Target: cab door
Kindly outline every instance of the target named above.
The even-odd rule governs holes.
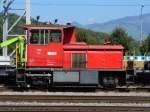
[[[63,65],[63,60],[62,62],[63,58],[63,48],[62,35],[62,31],[57,29],[51,29],[53,30],[49,30],[49,40],[48,38],[49,43],[48,44],[49,48],[47,50],[47,57],[48,55],[47,60],[47,65],[49,66],[58,67],[62,67]]]
[[[50,68],[57,67],[62,67],[63,52],[62,37],[62,31],[57,29],[52,30],[50,29],[35,29],[30,31],[29,40],[30,41],[27,46],[27,66],[30,67],[52,67]]]

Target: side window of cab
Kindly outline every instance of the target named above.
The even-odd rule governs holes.
[[[62,38],[62,34],[61,30],[50,30],[49,42],[52,42],[57,43],[61,42]]]
[[[31,30],[30,33],[29,38],[30,36],[30,44],[41,45],[47,45],[48,43],[48,39],[49,31],[46,29],[33,29],[35,30]]]

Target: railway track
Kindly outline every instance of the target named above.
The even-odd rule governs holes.
[[[148,107],[138,107],[122,106],[0,106],[0,112],[150,112],[150,108]]]
[[[16,95],[12,94],[14,95],[0,95],[0,112],[150,112],[150,96],[104,96],[80,95]]]
[[[38,102],[55,103],[63,102],[66,103],[150,103],[150,97],[148,96],[88,96],[90,95],[86,96],[79,96],[63,95],[0,95],[0,101],[3,102],[9,102],[7,101],[16,102]]]

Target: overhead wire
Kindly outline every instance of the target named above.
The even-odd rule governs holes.
[[[92,4],[94,3],[55,3],[51,2],[51,3],[49,2],[47,3],[37,1],[39,2],[31,2],[32,5],[45,6],[139,6],[139,4],[137,4],[137,1],[127,1],[113,0],[97,0],[97,3]],[[150,6],[150,1],[148,0],[143,0],[142,3],[143,1],[144,6]],[[21,5],[25,4],[25,0],[24,2],[22,1],[18,1],[20,2],[16,1],[15,0],[15,4]],[[147,3],[144,4],[144,2],[145,2]],[[3,0],[1,0],[2,3]],[[108,3],[109,1],[109,5]],[[142,4],[141,2],[140,4]]]
[[[128,3],[124,4],[123,4],[119,2],[117,4],[115,1],[115,4],[112,2],[108,4],[103,2],[102,4],[98,3],[99,4],[95,4],[91,3],[92,4],[88,3],[46,3],[32,2],[32,5],[43,6],[140,6],[140,4],[135,4],[134,2],[131,4]],[[21,5],[25,3],[23,2],[16,2],[15,4]],[[150,6],[150,1],[149,4],[144,4],[144,6]]]

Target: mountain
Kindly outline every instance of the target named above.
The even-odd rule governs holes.
[[[75,23],[77,24],[73,24],[79,27],[85,28],[88,29],[99,32],[105,32],[109,33],[113,31],[113,29],[117,27],[121,27],[125,29],[128,33],[130,35],[134,38],[140,40],[140,17],[138,16],[130,16],[122,18],[114,20],[113,20],[103,23],[96,23],[85,25],[84,26],[76,22]],[[143,18],[143,37],[146,37],[150,32],[150,14],[147,14],[143,15],[142,20]]]
[[[71,24],[80,28],[84,28],[86,26],[79,24],[79,23],[74,21],[74,22],[71,23]]]

